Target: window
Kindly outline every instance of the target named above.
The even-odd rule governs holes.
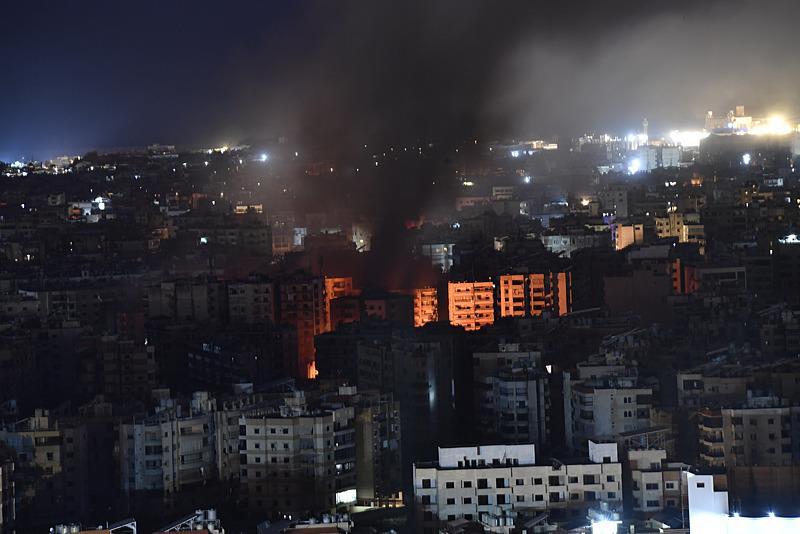
[[[502,504],[506,504],[506,495],[504,494],[497,494],[496,498],[496,502],[498,505]]]
[[[446,504],[449,505],[455,505],[455,498],[447,498],[446,500]]]
[[[431,488],[431,479],[422,479],[422,488],[429,489],[427,488]]]
[[[659,484],[657,483],[646,483],[645,488],[647,490],[658,490],[659,488]]]
[[[611,491],[607,493],[608,497],[608,499],[616,499],[616,492],[611,492]]]
[[[478,479],[477,482],[477,488],[480,489],[484,489],[488,488],[488,483],[487,479]]]
[[[615,476],[613,475],[607,475],[606,480],[607,478],[607,482],[615,482]]]
[[[505,479],[501,478],[496,478],[496,488],[502,488],[506,487],[505,483]]]
[[[579,500],[580,498],[580,494],[578,493],[571,493],[570,496],[570,500]]]
[[[583,484],[596,484],[594,475],[583,475]]]
[[[696,485],[697,488],[704,488],[705,486],[703,482],[697,482]]]
[[[431,503],[431,499],[430,495],[424,495],[421,497],[421,501],[423,505],[428,505]]]
[[[660,505],[659,501],[657,500],[647,500],[647,507],[659,507]]]
[[[525,500],[524,495],[516,495],[516,502],[524,502]]]
[[[455,519],[455,515],[453,514],[449,514],[448,517],[448,521],[454,521]]]
[[[454,487],[454,482],[450,481],[445,483],[445,487],[448,489],[453,489]]]
[[[522,479],[516,479],[515,481],[515,485],[520,486],[524,484],[524,480]]]
[[[463,504],[472,504],[472,498],[470,497],[464,497],[463,500]]]
[[[533,478],[533,484],[536,485],[542,485],[543,481],[542,478]]]
[[[533,495],[534,501],[537,502],[541,502],[544,500],[544,496],[540,494],[535,494],[537,495]]]
[[[484,506],[489,504],[487,495],[479,495],[478,498],[478,505],[480,506]]]
[[[577,484],[579,479],[578,478],[578,477],[577,477],[572,476],[568,477],[568,483],[573,484]]]
[[[463,488],[471,488],[472,486],[472,482],[470,481],[463,481]]]
[[[561,485],[560,478],[561,477],[555,476],[549,476],[548,479],[548,485],[553,486]]]
[[[665,483],[665,487],[667,490],[671,490],[675,489],[675,483],[673,482],[667,482]]]

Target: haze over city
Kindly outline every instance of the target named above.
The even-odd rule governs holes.
[[[800,4],[790,0],[546,2],[454,0],[403,1],[35,2],[4,5],[0,35],[0,475],[0,534],[407,534],[754,534],[800,533],[800,99],[795,40]]]
[[[234,145],[282,135],[310,142],[358,146],[363,141],[405,143],[418,138],[438,141],[531,136],[572,135],[601,130],[624,134],[648,116],[655,132],[695,125],[709,108],[723,113],[742,101],[762,113],[797,114],[798,101],[792,25],[797,9],[793,1],[681,1],[655,5],[638,2],[586,3],[568,7],[556,3],[511,2],[498,6],[485,2],[355,2],[337,6],[325,2],[233,4],[223,10],[214,2],[196,2],[190,7],[174,3],[144,2],[135,4],[27,2],[7,5],[0,66],[8,81],[0,90],[3,124],[0,145],[1,159],[42,158],[83,150],[159,142],[183,146]]]

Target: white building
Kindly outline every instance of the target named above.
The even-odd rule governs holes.
[[[667,453],[662,449],[643,449],[627,451],[628,465],[630,472],[632,508],[635,512],[654,513],[667,508],[679,508],[686,494],[683,474],[690,466],[680,463],[671,463],[666,461]]]
[[[543,465],[536,465],[534,444],[439,448],[438,462],[414,465],[414,498],[417,523],[423,533],[432,533],[446,522],[461,519],[479,521],[489,533],[510,533],[518,516],[529,516],[545,511],[588,508],[602,502],[622,504],[622,470],[615,443],[589,443],[589,459],[585,463],[565,464],[556,461]]]
[[[577,449],[585,448],[587,440],[614,440],[620,433],[647,428],[651,425],[650,414],[652,402],[652,389],[647,387],[639,387],[637,377],[613,376],[587,380],[571,385],[568,392],[570,401],[565,404],[568,432],[568,437],[571,433],[573,447]]]
[[[777,517],[769,511],[762,517],[741,517],[737,512],[729,513],[728,493],[724,491],[715,491],[713,476],[709,475],[698,475],[687,473],[687,478],[689,505],[690,534],[792,534],[800,532],[800,517]]]

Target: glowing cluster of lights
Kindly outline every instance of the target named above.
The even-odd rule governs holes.
[[[699,147],[700,141],[709,136],[708,132],[692,130],[694,131],[689,131],[674,130],[669,133],[669,139],[675,144],[684,147]]]
[[[644,145],[648,143],[648,135],[641,133],[635,134],[630,132],[625,138],[626,141],[633,144]]]
[[[785,135],[791,133],[794,129],[783,116],[776,115],[768,118],[768,120],[764,123],[758,124],[750,128],[747,132],[753,135]]]
[[[632,158],[628,163],[628,174],[635,174],[640,171],[642,167],[642,163],[640,158]]]
[[[790,234],[783,238],[779,238],[778,241],[781,244],[800,244],[800,239],[797,234]]]
[[[621,522],[621,521],[605,519],[606,520],[601,520],[592,522],[591,526],[592,530],[592,534],[617,534],[618,530],[618,526]]]

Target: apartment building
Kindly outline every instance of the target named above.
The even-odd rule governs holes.
[[[414,290],[413,300],[414,318],[414,327],[420,327],[428,323],[438,321],[438,293],[436,287],[430,287],[426,288],[419,288]]]
[[[448,282],[448,307],[450,324],[462,327],[466,330],[477,330],[483,327],[494,323],[494,282]]]
[[[279,323],[295,326],[297,333],[297,357],[295,373],[299,377],[316,378],[314,336],[327,331],[330,323],[326,301],[324,278],[301,272],[297,272],[281,280],[279,287]]]
[[[218,476],[215,421],[216,401],[210,398],[206,392],[195,392],[188,407],[179,405],[170,399],[164,399],[155,413],[149,416],[119,425],[119,455],[120,481],[122,490],[127,493],[143,491],[160,492],[166,497],[193,485],[200,485]]]
[[[689,465],[678,462],[667,462],[667,451],[661,449],[627,450],[625,463],[626,485],[630,487],[630,502],[632,510],[638,513],[651,514],[661,511],[665,508],[678,508],[686,504],[687,490],[683,474],[689,470]]]
[[[647,428],[651,425],[650,413],[652,405],[652,388],[639,386],[637,377],[608,376],[586,380],[570,385],[566,390],[570,401],[565,403],[568,436],[576,449],[586,448],[587,440],[607,440],[616,439],[620,433]]]
[[[312,409],[306,406],[302,394],[293,399],[287,399],[287,404],[278,407],[256,408],[243,412],[240,419],[240,478],[242,490],[249,509],[271,518],[278,518],[286,514],[297,515],[310,511],[314,514],[333,511],[339,506],[353,503],[356,499],[355,438],[354,407],[346,407],[328,410]]]
[[[503,343],[494,351],[478,352],[473,354],[473,376],[474,408],[478,424],[476,426],[485,442],[520,443],[533,443],[539,446],[547,445],[550,434],[550,376],[541,365],[541,352],[526,350],[517,343]]]
[[[167,318],[178,324],[193,322],[204,324],[220,324],[225,321],[229,310],[228,301],[228,290],[224,281],[211,277],[198,277],[191,279],[184,279],[164,281],[147,289],[148,318]]]
[[[415,518],[421,532],[432,533],[449,521],[460,519],[478,521],[487,533],[509,533],[513,531],[517,519],[547,511],[553,519],[560,517],[566,519],[580,515],[585,516],[587,509],[601,501],[612,504],[622,504],[622,470],[615,443],[590,443],[588,460],[574,463],[551,462],[537,465],[534,444],[480,446],[474,447],[439,448],[437,462],[415,464],[413,471]]]
[[[141,343],[128,339],[123,339],[118,336],[103,336],[94,341],[94,346],[84,353],[80,377],[86,391],[92,394],[102,393],[110,398],[123,399],[147,399],[155,385],[157,368],[154,346]]]
[[[325,300],[326,312],[328,320],[326,331],[331,331],[338,325],[334,322],[331,308],[331,304],[334,299],[355,295],[356,291],[354,290],[352,277],[325,277]]]
[[[800,406],[791,406],[775,397],[758,397],[748,394],[748,399],[738,407],[701,411],[699,421],[700,458],[705,465],[726,468],[730,471],[740,468],[746,468],[753,480],[758,479],[761,484],[783,484],[774,477],[783,473],[789,474],[800,465]],[[729,473],[729,478],[735,483],[737,477]],[[780,467],[785,469],[772,469]]]
[[[545,311],[550,311],[558,315],[564,315],[570,312],[572,307],[571,272],[546,272],[527,274],[508,274],[500,276],[498,288],[498,298],[500,317],[520,317],[541,315]]]
[[[48,410],[37,409],[31,417],[16,422],[0,432],[0,443],[15,451],[16,459],[12,469],[7,463],[0,466],[8,475],[14,470],[16,484],[0,481],[5,485],[3,491],[13,491],[19,509],[25,509],[27,514],[26,520],[39,524],[53,523],[59,520],[55,514],[65,512],[77,517],[86,512],[89,505],[88,492],[89,480],[86,426],[61,426],[50,414]],[[59,503],[60,510],[55,510],[54,503]]]
[[[229,282],[227,288],[228,317],[231,324],[264,325],[270,323],[275,323],[275,284],[265,278],[251,277],[246,280]]]

